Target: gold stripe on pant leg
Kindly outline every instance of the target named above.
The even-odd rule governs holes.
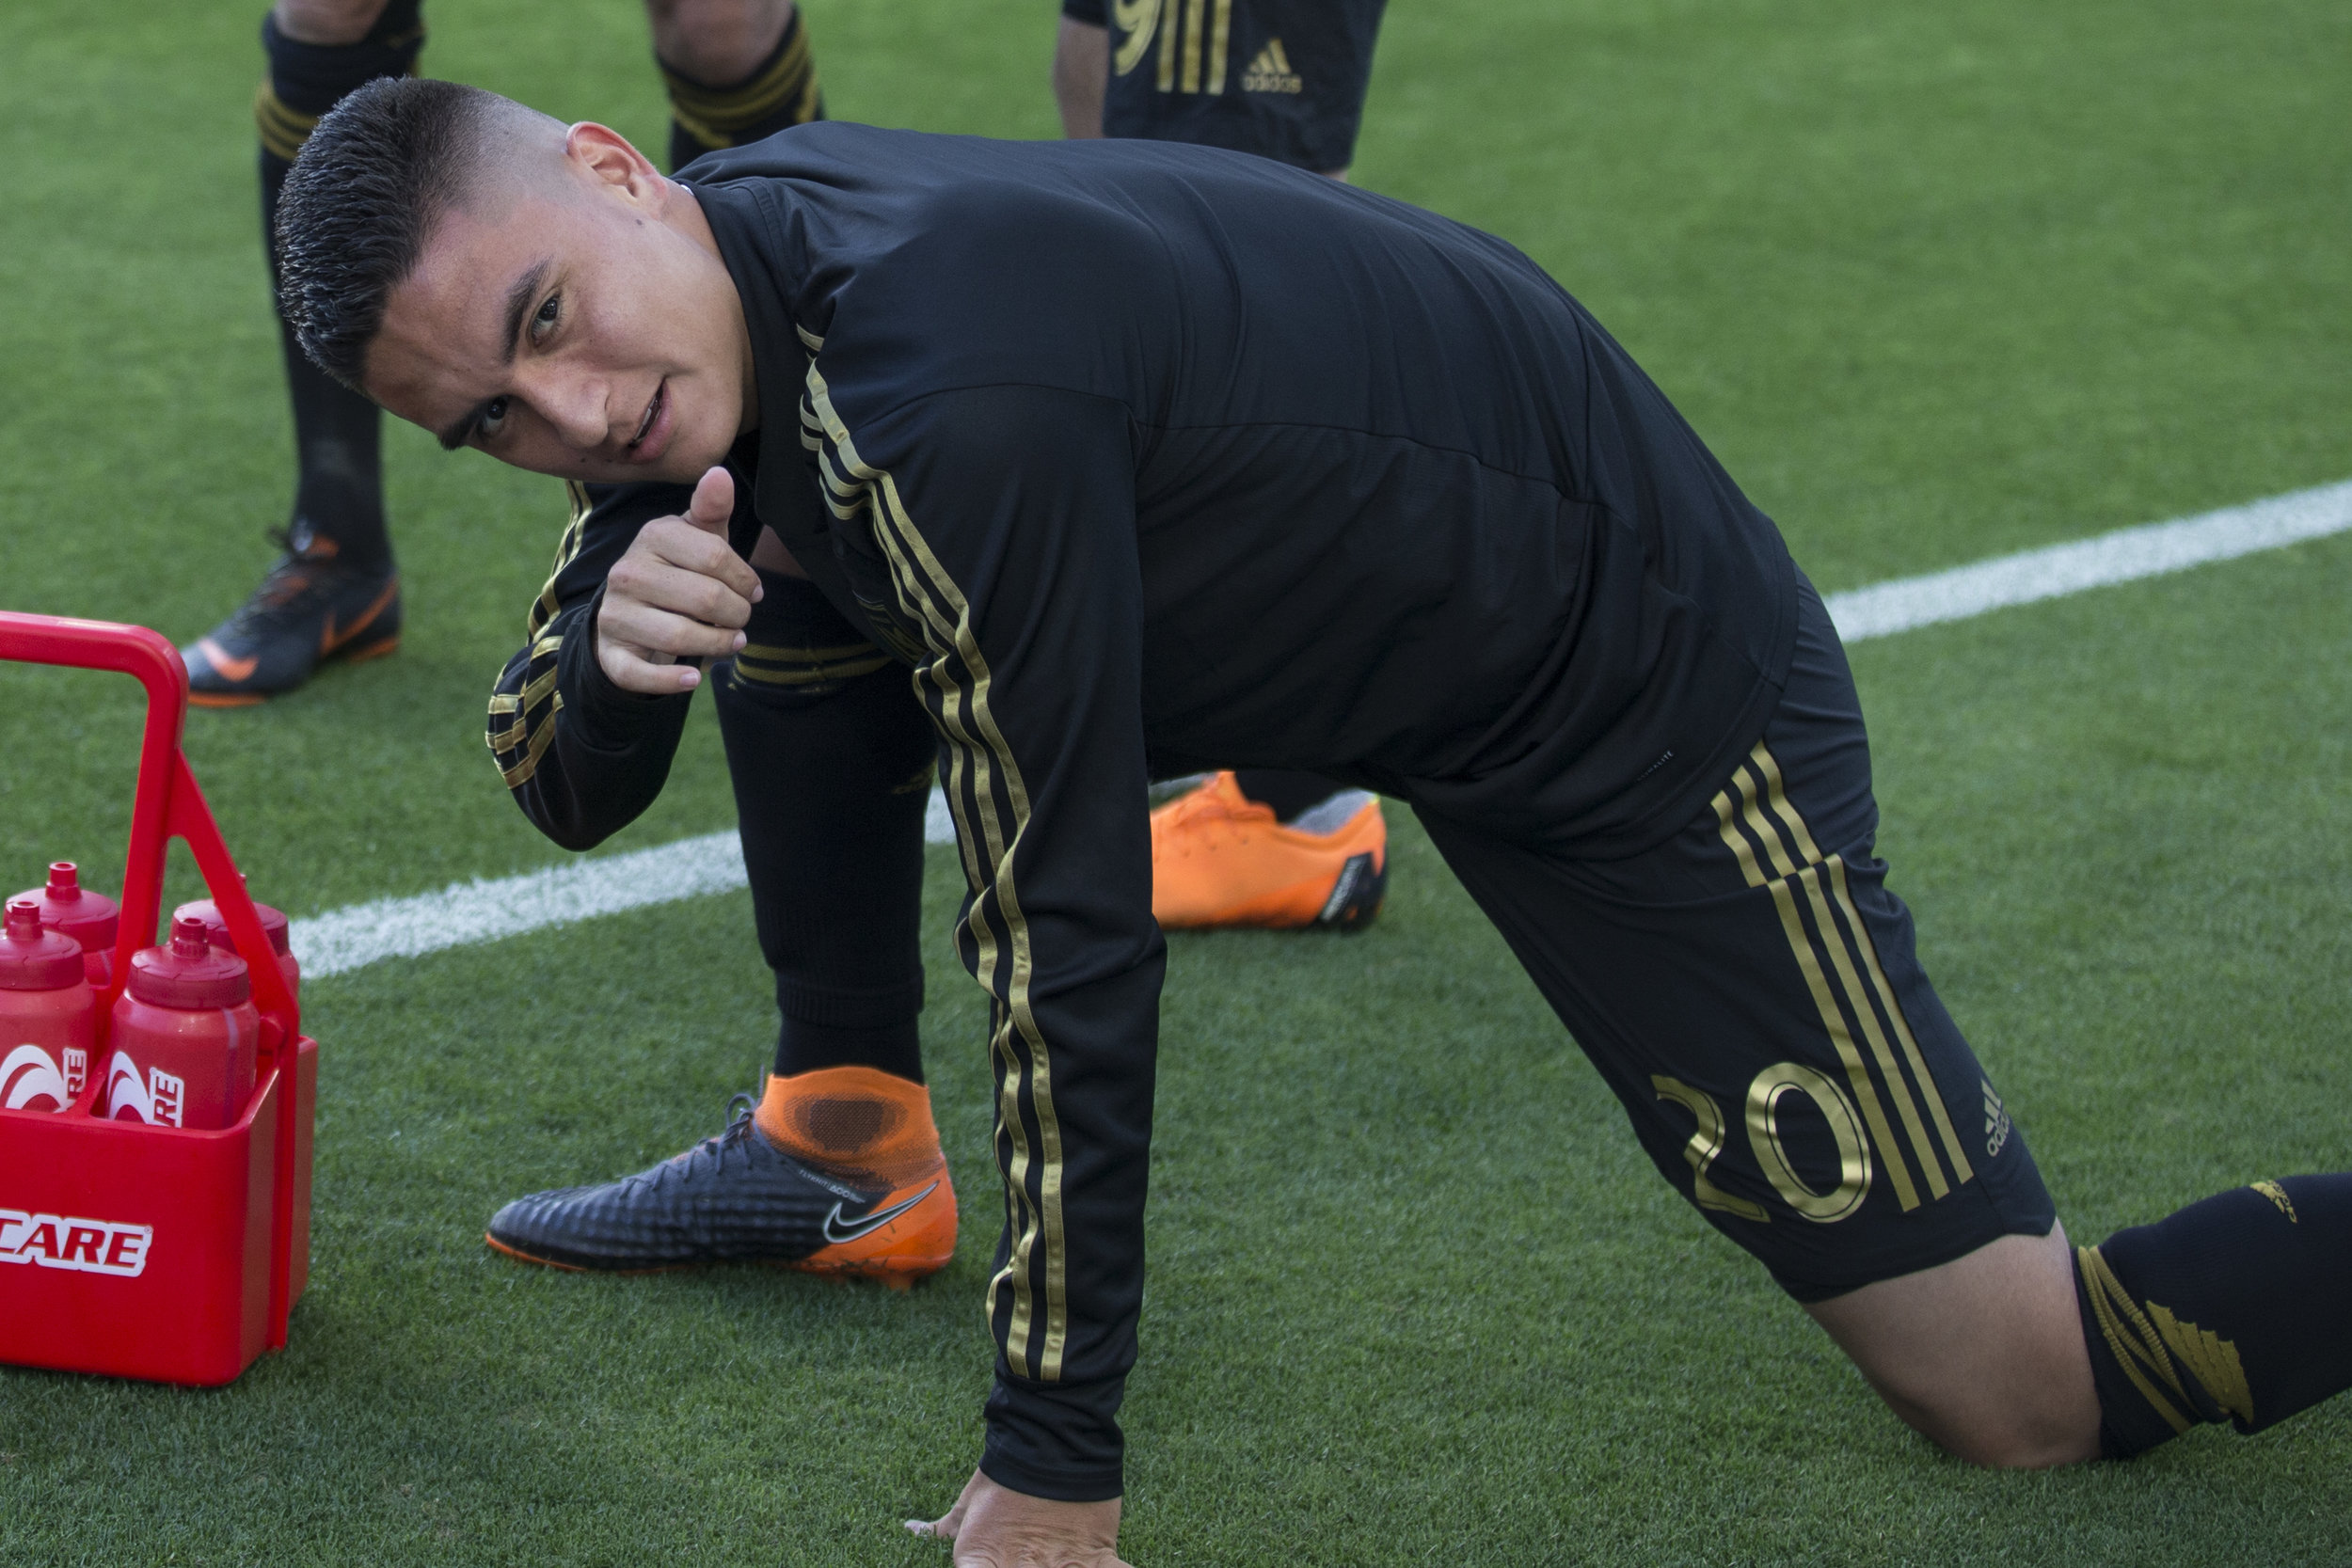
[[[1848,887],[1846,868],[1840,857],[1832,856],[1829,861],[1836,895],[1853,929],[1857,946],[1906,1055],[1951,1163],[1959,1184],[1964,1184],[1973,1179],[1973,1167],[1950,1120],[1946,1103],[1927,1066],[1919,1046],[1881,964],[1874,944]]]
[[[1825,897],[1820,851],[1793,803],[1788,800],[1780,770],[1768,750],[1760,741],[1751,755],[1765,783],[1765,799],[1773,816],[1788,827],[1792,844],[1804,858],[1806,869],[1799,875],[1844,995],[1865,1035],[1910,1140],[1912,1154],[1923,1170],[1932,1198],[1942,1199],[1950,1190],[1914,1097],[1851,960],[1851,938],[1840,931]],[[1933,1082],[1922,1073],[1918,1088],[1940,1116],[1942,1107]]]
[[[1835,893],[1851,928],[1853,946],[1870,974],[1890,1023],[1904,1052],[1921,1098],[1925,1098],[1960,1185],[1973,1178],[1973,1169],[1950,1122],[1945,1102],[1877,957],[1875,947],[1848,888],[1844,863],[1839,856],[1822,857],[1788,794],[1777,762],[1760,741],[1753,754],[1767,780],[1773,809],[1788,823],[1808,862],[1821,862],[1830,865]],[[1932,1174],[1935,1164],[1922,1134],[1921,1151]],[[1940,1172],[1931,1175],[1931,1184],[1941,1185]],[[1857,996],[1857,1007],[1865,1006]]]
[[[1856,1095],[1860,1108],[1903,1211],[1918,1207],[1918,1196],[1867,1070],[1831,992],[1809,934],[1805,930],[1785,878],[1767,878],[1736,821],[1729,789],[1713,798],[1721,835],[1738,858],[1749,886],[1769,889],[1789,946]],[[1743,768],[1734,774],[1741,795],[1753,800],[1753,788]],[[1767,840],[1768,849],[1777,856],[1778,843]]]

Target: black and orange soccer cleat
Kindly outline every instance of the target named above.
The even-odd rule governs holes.
[[[949,1262],[957,1236],[957,1204],[923,1086],[870,1069],[852,1066],[769,1079],[761,1101],[740,1095],[724,1131],[644,1171],[612,1182],[549,1191],[516,1199],[497,1212],[485,1234],[489,1246],[518,1259],[582,1272],[653,1273],[728,1263],[761,1263],[906,1288]]]
[[[1387,881],[1387,834],[1378,799],[1362,790],[1345,790],[1284,825],[1270,808],[1245,796],[1231,771],[1219,773],[1151,813],[1153,917],[1167,929],[1239,927],[1358,930],[1369,926],[1380,911]]]
[[[335,542],[299,524],[280,540],[286,551],[237,611],[181,654],[189,673],[192,703],[208,706],[246,706],[297,688],[327,658],[358,662],[389,654],[399,646],[402,614],[397,574],[388,566],[359,566],[339,562]]]

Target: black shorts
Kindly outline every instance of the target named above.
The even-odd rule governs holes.
[[[2004,1234],[2047,1235],[2056,1212],[2025,1142],[1916,959],[1912,920],[1872,852],[1877,820],[1867,737],[1851,674],[1828,615],[1809,584],[1802,584],[1797,647],[1785,693],[1760,741],[1703,814],[1665,844],[1623,861],[1575,861],[1424,813],[1430,836],[1618,1096],[1657,1167],[1718,1227],[1763,1261],[1785,1291],[1807,1303],[1951,1260]]]
[[[1063,14],[1074,21],[1110,27],[1111,64],[1104,108],[1104,135],[1202,144],[1253,152],[1319,173],[1338,172],[1351,164],[1384,0],[1064,0]]]

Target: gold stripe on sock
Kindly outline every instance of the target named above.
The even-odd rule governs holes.
[[[2178,1433],[2186,1432],[2192,1423],[2174,1404],[2187,1405],[2190,1402],[2174,1373],[2161,1338],[2112,1272],[2096,1247],[2081,1247],[2075,1252],[2086,1293],[2111,1355],[2148,1402]],[[2173,1397],[2169,1401],[2150,1378],[2149,1371],[2162,1379]]]
[[[2299,1224],[2299,1220],[2291,1199],[2280,1183],[2274,1180],[2265,1180],[2250,1183],[2250,1189],[2267,1198],[2291,1224]]]
[[[707,87],[689,79],[663,64],[661,68],[676,123],[700,144],[712,150],[735,146],[739,134],[771,119],[789,103],[791,123],[805,123],[815,118],[821,96],[805,26],[796,18],[790,25],[790,38],[771,63],[745,82],[724,88]]]
[[[257,88],[254,103],[254,113],[257,130],[263,148],[273,155],[290,163],[295,159],[321,117],[303,115],[288,107],[276,92],[269,78],[265,75]]]
[[[2193,1323],[2177,1319],[2169,1309],[2152,1301],[2148,1305],[2148,1315],[2166,1346],[2169,1348],[2182,1369],[2221,1410],[2250,1428],[2255,1422],[2252,1395],[2234,1344]]]

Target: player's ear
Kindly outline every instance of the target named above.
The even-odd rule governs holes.
[[[641,198],[665,182],[658,169],[620,134],[596,122],[581,122],[571,125],[565,133],[565,157],[594,181]]]

